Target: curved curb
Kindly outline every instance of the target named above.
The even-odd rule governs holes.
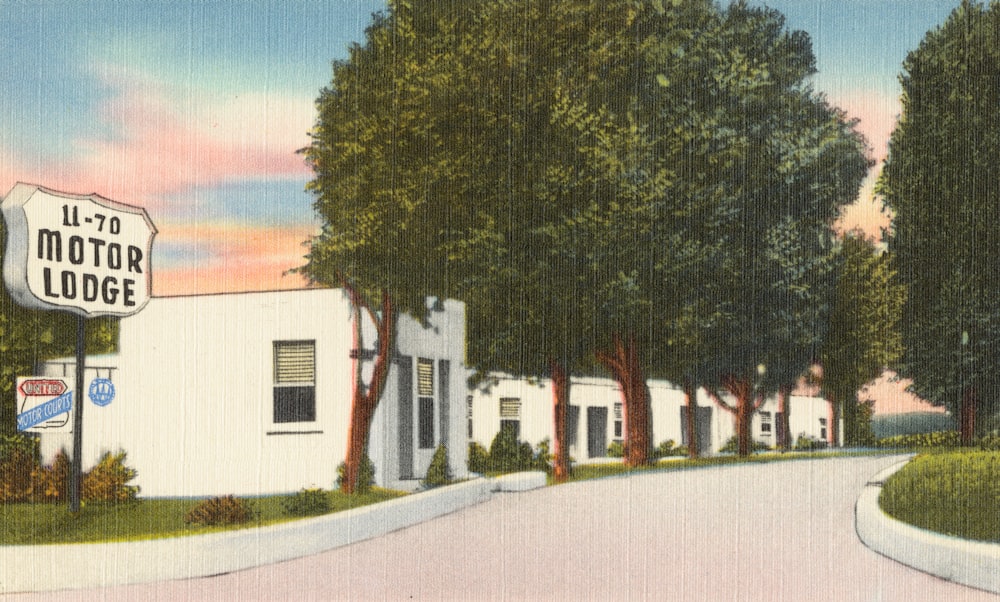
[[[867,483],[858,499],[855,509],[855,524],[858,537],[868,547],[878,553],[903,564],[946,580],[995,593],[1000,593],[1000,544],[972,541],[924,530],[892,518],[881,510],[878,501],[882,486],[887,478],[907,464],[908,459],[880,472]]]
[[[33,546],[0,546],[0,593],[92,588],[212,576],[312,555],[385,534],[484,502],[498,491],[525,491],[545,485],[545,473],[522,473],[491,479],[476,479],[338,513],[262,527],[197,535],[138,541],[85,544],[56,544]]]

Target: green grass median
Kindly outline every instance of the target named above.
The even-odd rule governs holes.
[[[1000,542],[1000,451],[955,451],[920,454],[908,463],[905,467],[891,476],[883,486],[879,501],[881,508],[892,517],[918,527],[971,540]]]

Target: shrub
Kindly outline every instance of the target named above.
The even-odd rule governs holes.
[[[624,456],[624,444],[620,441],[612,441],[609,445],[607,449],[607,456],[617,458]]]
[[[139,487],[127,483],[137,476],[137,471],[123,464],[127,453],[120,451],[114,455],[107,451],[92,469],[83,475],[81,486],[81,498],[85,500],[107,502],[122,502],[135,500],[139,492]]]
[[[47,466],[36,465],[31,476],[31,501],[38,502],[60,502],[68,499],[70,473],[71,469],[71,462],[65,450],[60,450],[55,457],[51,465]]]
[[[38,440],[30,436],[19,434],[10,436],[0,436],[0,502],[21,502],[29,499],[32,489],[32,475],[39,466]]]
[[[983,450],[990,451],[1000,451],[1000,433],[992,432],[983,436],[977,441],[977,445]]]
[[[828,442],[822,439],[816,438],[802,432],[798,437],[794,445],[794,450],[799,451],[804,451],[824,449],[828,446]]]
[[[427,489],[445,485],[451,482],[452,476],[448,458],[447,448],[444,444],[440,444],[435,451],[430,464],[426,475],[421,484]]]
[[[332,506],[329,493],[319,488],[304,488],[293,496],[283,501],[282,506],[287,514],[294,516],[307,516],[318,515],[327,513],[331,510]]]
[[[523,449],[519,443],[513,429],[501,428],[490,445],[488,466],[490,471],[499,472],[513,472],[521,469],[522,465],[521,460]]]
[[[474,441],[469,443],[468,450],[468,459],[467,463],[469,471],[477,473],[486,473],[489,469],[489,453],[487,449],[477,442]]]
[[[879,448],[903,448],[950,447],[959,446],[960,440],[958,431],[938,431],[936,432],[912,434],[901,435],[880,439],[877,444]]]
[[[688,448],[685,446],[677,446],[675,440],[669,439],[660,443],[653,453],[654,458],[661,458],[675,456],[686,456],[688,453]]]
[[[251,504],[247,501],[231,495],[209,498],[199,503],[187,512],[184,519],[186,524],[207,525],[219,525],[240,524],[248,522],[254,518],[256,514]]]
[[[363,454],[361,464],[359,470],[358,479],[355,492],[361,494],[369,493],[375,481],[375,469],[374,465],[367,454]],[[341,462],[337,469],[338,476],[336,482],[336,488],[341,489],[344,480],[346,467],[346,462]]]
[[[531,463],[531,468],[535,470],[548,471],[553,467],[551,466],[553,457],[550,450],[550,443],[548,437],[539,442],[534,453]]]
[[[720,450],[720,452],[736,453],[738,449],[738,438],[734,434],[723,446]],[[760,451],[769,449],[768,445],[754,440],[751,440],[751,451]]]

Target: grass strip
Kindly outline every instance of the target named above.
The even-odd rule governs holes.
[[[210,527],[186,524],[183,517],[201,499],[171,499],[151,498],[116,504],[85,503],[78,514],[71,514],[65,504],[31,503],[14,503],[0,504],[0,545],[30,545],[141,540],[183,536],[227,530],[258,527],[303,518],[287,514],[283,504],[294,495],[271,496],[248,498],[256,512],[255,519],[239,525],[216,526]],[[367,494],[344,495],[338,491],[329,491],[331,513],[376,503],[403,496],[402,492],[374,488]]]
[[[966,539],[998,542],[1000,536],[1000,451],[951,451],[921,454],[889,478],[882,488],[879,500],[881,508],[892,517],[921,528]]]

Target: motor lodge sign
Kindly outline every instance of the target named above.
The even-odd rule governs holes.
[[[151,244],[156,231],[144,209],[118,203],[96,195],[79,195],[60,192],[18,182],[3,201],[2,210],[7,226],[7,244],[3,267],[4,280],[9,292],[19,304],[37,309],[70,311],[85,317],[131,315],[141,310],[151,296],[150,259]]]

